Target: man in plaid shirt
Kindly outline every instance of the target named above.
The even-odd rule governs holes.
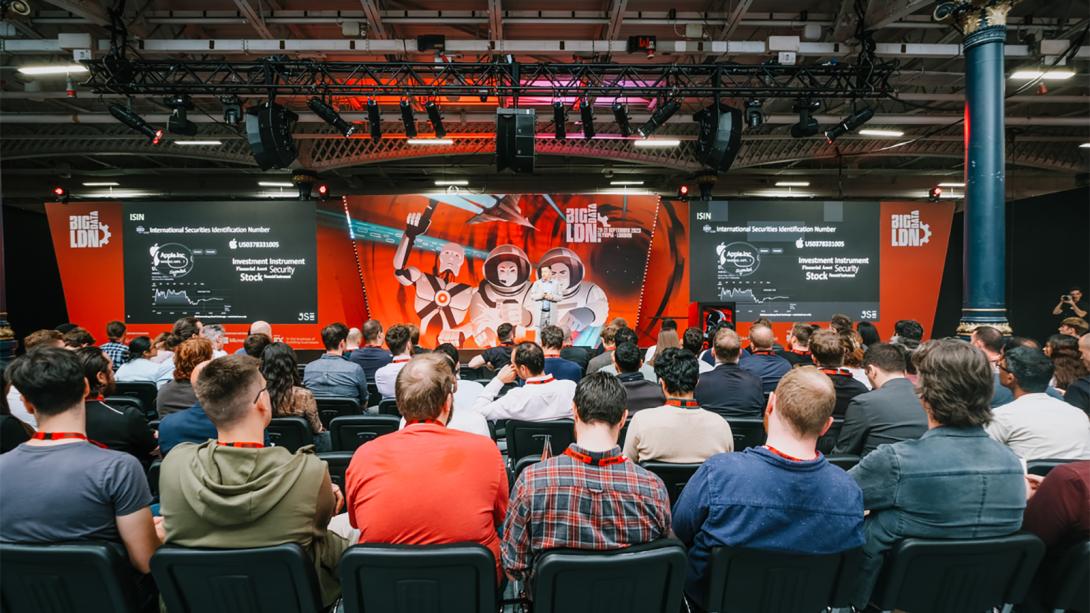
[[[124,323],[120,321],[110,321],[106,327],[108,342],[101,345],[100,347],[110,359],[112,363],[112,367],[115,372],[125,363],[129,360],[129,348],[123,343],[126,331],[126,327]]]
[[[625,458],[617,441],[620,431],[627,417],[625,390],[616,377],[599,371],[586,376],[578,384],[574,398],[574,416],[576,440],[563,454],[528,467],[517,479],[504,526],[502,560],[508,576],[516,580],[526,580],[530,574],[536,554],[553,549],[612,550],[648,542],[668,536],[671,522],[670,505],[665,485],[658,477]]]

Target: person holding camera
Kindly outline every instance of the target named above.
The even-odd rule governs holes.
[[[1087,306],[1083,299],[1083,293],[1081,289],[1077,287],[1072,287],[1068,292],[1060,297],[1060,300],[1053,309],[1052,314],[1061,318],[1077,317],[1085,319],[1087,315]]]

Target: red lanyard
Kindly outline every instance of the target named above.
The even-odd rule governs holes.
[[[829,376],[844,376],[851,377],[852,373],[848,370],[843,368],[838,368],[834,369],[822,368],[821,372]]]
[[[251,448],[258,449],[266,447],[263,443],[251,442],[227,442],[217,441],[217,446],[222,446],[240,448]]]
[[[421,424],[431,424],[440,426],[445,428],[445,424],[440,421],[436,419],[421,419],[419,420],[415,420],[407,421],[406,425]]]
[[[621,455],[603,458],[596,460],[592,457],[586,454],[581,453],[569,447],[563,453],[563,454],[583,463],[588,464],[593,464],[599,466],[605,466],[625,463],[628,459]]]
[[[88,438],[85,434],[76,432],[42,432],[40,431],[33,434],[31,438],[37,440],[51,440],[74,439],[82,440],[104,449],[108,446]]]
[[[700,406],[698,402],[693,399],[669,398],[666,402],[667,405],[680,407],[683,408],[699,408]]]
[[[812,355],[810,351],[806,350],[796,350],[794,349],[790,352],[794,354],[805,357],[810,356]]]
[[[775,355],[773,351],[768,349],[762,349],[758,350],[751,350],[751,355],[768,355],[770,356]]]
[[[539,379],[533,380],[526,380],[524,384],[530,385],[543,384],[552,382],[556,379],[551,375],[547,375]]]
[[[410,361],[411,357],[407,356],[399,356],[394,358],[393,357],[392,362],[396,364],[403,363]]]
[[[818,456],[808,459],[803,459],[791,456],[780,451],[769,445],[765,445],[765,448],[774,454],[790,461],[797,462],[814,461]]]

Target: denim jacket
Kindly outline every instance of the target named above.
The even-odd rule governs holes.
[[[926,432],[920,439],[881,445],[848,472],[860,484],[864,497],[864,506],[870,513],[866,520],[863,570],[854,603],[859,609],[866,605],[882,565],[884,553],[904,538],[966,538],[1003,536],[1019,530],[1026,502],[1026,492],[1022,468],[1018,459],[1007,447],[990,439],[982,427],[939,427]]]

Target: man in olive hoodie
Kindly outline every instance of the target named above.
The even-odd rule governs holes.
[[[162,463],[160,481],[161,507],[167,543],[190,547],[229,548],[261,547],[296,542],[312,557],[322,592],[323,604],[330,605],[341,595],[335,567],[348,542],[327,529],[330,518],[344,505],[341,490],[331,483],[326,464],[315,456],[311,445],[292,453],[283,448],[263,446],[264,431],[271,419],[272,411],[265,381],[258,369],[259,362],[252,357],[232,355],[219,358],[207,364],[196,380],[195,391],[202,407],[217,429],[217,440],[178,444]]]

